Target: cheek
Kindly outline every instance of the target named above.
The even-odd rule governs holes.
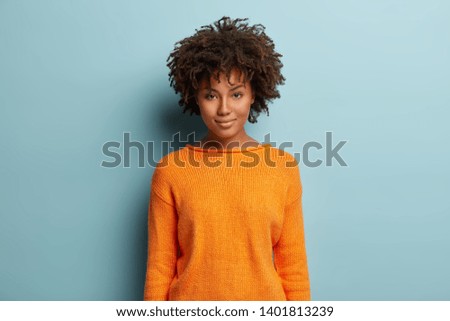
[[[201,108],[199,104],[200,115],[205,123],[211,123],[214,116],[213,108],[208,108],[208,106],[202,105]],[[209,107],[211,107],[210,105]]]
[[[248,116],[250,112],[251,104],[251,100],[250,100],[243,102],[238,106],[237,111],[241,116]]]

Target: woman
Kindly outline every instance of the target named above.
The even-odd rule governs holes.
[[[302,189],[298,164],[293,156],[268,144],[261,144],[246,133],[244,126],[246,122],[255,123],[260,111],[268,112],[267,101],[280,97],[276,86],[285,82],[280,70],[282,66],[271,39],[265,34],[263,25],[249,26],[244,20],[224,17],[212,25],[204,26],[193,35],[180,41],[169,57],[170,79],[175,91],[181,94],[180,106],[201,116],[208,130],[207,135],[197,144],[190,144],[163,157],[156,168],[152,179],[148,218],[149,235],[147,269],[144,294],[144,300],[271,300],[310,300],[310,287],[305,244],[301,198]]]

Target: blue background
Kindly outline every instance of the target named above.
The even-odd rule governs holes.
[[[305,228],[313,300],[450,300],[450,200],[450,153],[448,149],[450,105],[450,4],[445,1],[251,1],[212,2],[208,1],[25,1],[1,0],[0,5],[0,172],[0,300],[142,300],[147,246],[147,210],[152,166],[139,167],[138,148],[131,148],[130,166],[104,167],[101,163],[115,161],[102,152],[103,143],[114,141],[121,144],[115,151],[124,156],[123,140],[126,132],[137,143],[155,142],[154,160],[164,154],[159,145],[180,131],[182,140],[194,129],[199,140],[205,132],[201,118],[181,113],[177,97],[168,84],[166,60],[176,41],[193,34],[196,28],[211,23],[224,15],[250,18],[250,24],[262,23],[283,57],[286,84],[280,88],[281,98],[270,105],[270,117],[262,113],[256,125],[247,124],[247,133],[261,142],[268,132],[275,143],[294,142],[289,152],[300,153],[307,142],[326,143],[326,132],[332,132],[333,145],[346,141],[339,153],[348,166],[342,166],[334,160],[331,166],[309,167],[301,163]],[[310,160],[325,159],[325,150],[311,149]]]

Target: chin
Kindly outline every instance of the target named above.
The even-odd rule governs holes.
[[[224,140],[228,140],[236,136],[233,134],[228,134],[214,133],[217,138],[220,139]]]

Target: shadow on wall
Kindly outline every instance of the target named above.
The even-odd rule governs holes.
[[[192,143],[196,140],[199,141],[206,134],[207,130],[200,115],[190,114],[190,110],[183,113],[183,108],[178,105],[179,96],[169,95],[163,95],[155,105],[158,108],[151,108],[150,117],[152,118],[152,122],[157,123],[157,132],[161,133],[160,137],[163,137],[163,141],[171,143],[170,151],[174,151],[183,147],[187,142]],[[155,142],[155,146],[158,146],[159,142]],[[165,150],[164,153],[168,153]]]

